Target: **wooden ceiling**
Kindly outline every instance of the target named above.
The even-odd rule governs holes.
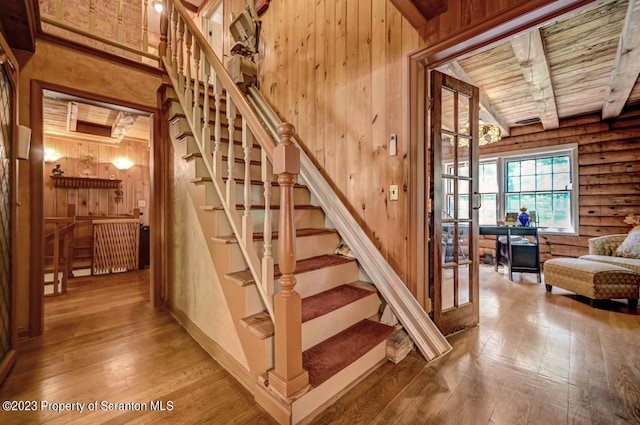
[[[108,144],[118,144],[124,140],[149,144],[150,136],[150,117],[146,115],[125,108],[111,107],[107,105],[97,104],[49,91],[45,91],[43,125],[45,135],[63,137],[83,141],[89,141]]]
[[[557,128],[562,118],[597,112],[605,119],[616,118],[626,106],[640,103],[640,0],[616,0],[610,1],[562,20],[552,22],[481,51],[441,66],[438,70],[479,87],[481,95],[481,118],[484,122],[496,124],[501,128],[503,136],[508,135],[513,126],[540,121],[545,129]]]

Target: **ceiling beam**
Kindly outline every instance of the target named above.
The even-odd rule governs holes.
[[[447,11],[447,0],[411,0],[417,8],[427,20],[429,20]]]
[[[419,30],[424,27],[427,23],[427,19],[425,17],[411,0],[391,0],[391,2],[405,18],[413,27]]]
[[[510,128],[504,124],[504,120],[502,118],[497,112],[485,94],[480,89],[480,97],[479,101],[480,105],[480,119],[487,124],[492,124],[500,128],[502,136],[509,136],[510,132]],[[474,86],[476,85],[457,61],[454,61],[437,68],[442,72]]]
[[[525,80],[538,110],[540,119],[545,130],[551,129],[555,129],[559,127],[559,119],[553,86],[551,81],[550,70],[541,35],[538,29],[533,30],[517,36],[511,40],[511,45],[517,60],[521,68]]]
[[[629,0],[628,7],[618,45],[615,61],[612,72],[611,81],[608,88],[602,112],[602,119],[608,119],[618,117],[626,103],[629,96],[640,74],[640,27],[637,22],[640,22],[640,0]]]
[[[78,102],[67,102],[67,113],[66,126],[68,132],[73,132],[77,131],[78,109]]]

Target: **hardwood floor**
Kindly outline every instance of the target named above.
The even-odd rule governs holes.
[[[549,295],[533,274],[514,274],[515,283],[488,267],[481,267],[481,325],[451,337],[452,353],[428,365],[414,352],[398,365],[385,364],[311,422],[315,424],[626,424],[640,424],[640,316],[629,312],[625,302],[605,302],[593,308],[570,293],[556,288]],[[45,400],[51,402],[138,402],[150,407],[150,401],[173,402],[172,411],[101,411],[65,412],[0,412],[0,424],[143,423],[274,424],[268,414],[254,403],[252,396],[200,348],[165,310],[155,311],[148,306],[148,273],[135,272],[97,279],[79,278],[70,282],[67,296],[45,299],[45,336],[21,342],[17,364],[0,390],[0,400]]]

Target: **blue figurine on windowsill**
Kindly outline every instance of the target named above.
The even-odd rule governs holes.
[[[526,211],[528,209],[524,206],[520,208],[521,213],[518,216],[518,223],[523,227],[527,227],[529,224],[530,219],[529,215]]]

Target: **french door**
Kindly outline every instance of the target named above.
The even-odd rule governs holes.
[[[429,285],[433,308],[434,322],[445,335],[476,325],[479,319],[478,262],[478,213],[480,198],[478,191],[478,163],[479,93],[478,88],[436,71],[432,71],[430,77],[430,123],[430,197],[431,203]]]

